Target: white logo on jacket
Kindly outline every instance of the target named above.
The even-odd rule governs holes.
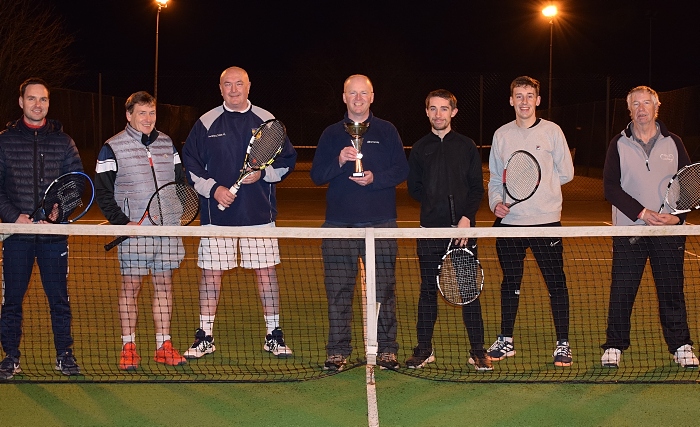
[[[665,161],[669,161],[669,162],[674,160],[674,154],[660,154],[660,159]]]

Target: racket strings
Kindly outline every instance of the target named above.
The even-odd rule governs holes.
[[[456,249],[449,252],[444,258],[441,266],[439,278],[439,283],[443,294],[448,301],[457,304],[464,304],[472,301],[478,297],[481,289],[481,284],[483,280],[481,268],[479,262],[475,257],[465,250],[461,249]]]
[[[187,185],[178,183],[174,185],[167,185],[163,187],[152,197],[148,207],[148,213],[150,221],[155,225],[164,226],[175,226],[186,225],[192,222],[197,216],[199,209],[199,202],[197,194],[192,188]]]
[[[528,155],[517,155],[509,160],[506,170],[507,176],[506,190],[509,196],[515,200],[523,200],[530,196],[537,187],[540,179],[540,172],[539,167],[535,159]]]
[[[48,191],[44,198],[43,208],[46,216],[50,218],[53,222],[64,222],[68,221],[72,213],[79,207],[83,205],[83,193],[87,185],[85,177],[78,175],[71,175],[62,180],[55,182]]]
[[[666,205],[673,211],[692,210],[700,205],[700,165],[697,167],[691,167],[683,170],[678,175],[670,184],[668,188],[665,200]]]
[[[266,164],[272,160],[281,149],[283,145],[286,133],[284,125],[278,121],[274,121],[265,125],[258,133],[252,145],[248,160],[250,167],[256,168]]]

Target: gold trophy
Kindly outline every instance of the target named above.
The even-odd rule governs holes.
[[[355,163],[355,170],[352,175],[354,177],[362,177],[365,175],[361,159],[362,155],[361,150],[363,142],[363,136],[368,129],[370,123],[356,122],[344,123],[345,131],[352,136],[351,142],[353,147],[358,151]]]

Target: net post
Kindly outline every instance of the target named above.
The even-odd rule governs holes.
[[[368,425],[371,427],[379,426],[378,409],[375,378],[374,372],[375,370],[378,347],[377,331],[379,304],[376,299],[376,265],[375,234],[373,228],[365,228],[365,261],[364,266],[360,258],[360,267],[362,278],[362,297],[365,332],[365,349],[367,362],[366,367],[366,379],[368,414]]]

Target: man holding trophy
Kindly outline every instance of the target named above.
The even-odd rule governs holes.
[[[351,75],[344,83],[343,101],[348,109],[344,119],[326,128],[319,140],[311,170],[311,177],[316,185],[328,184],[325,222],[322,227],[327,228],[369,227],[396,228],[396,186],[407,179],[409,169],[401,139],[394,125],[373,115],[369,108],[374,99],[373,87],[369,78],[363,75]],[[328,301],[329,327],[327,354],[324,369],[334,371],[343,370],[352,351],[351,338],[352,303],[358,268],[358,257],[365,258],[364,240],[324,239],[322,247],[326,293]],[[395,308],[395,270],[397,243],[394,239],[377,240],[376,255],[376,275],[377,299],[380,305],[378,320],[378,352],[377,363],[381,368],[397,369],[399,365],[396,356],[398,350]]]

